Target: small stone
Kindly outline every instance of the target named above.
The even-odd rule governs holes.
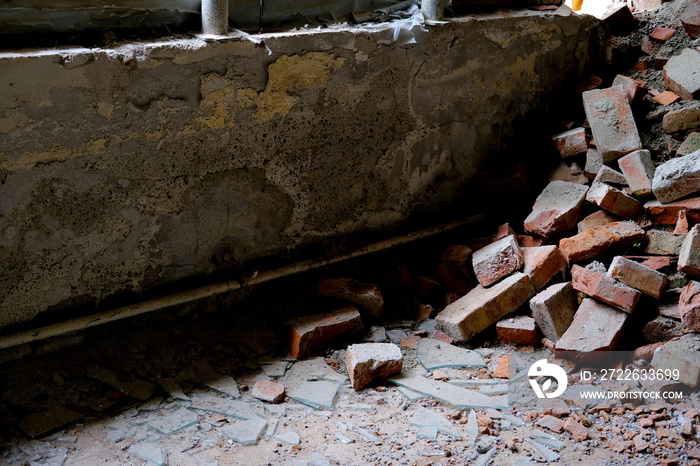
[[[444,381],[449,379],[449,378],[448,374],[444,371],[440,370],[434,370],[432,374],[434,379],[437,380]]]
[[[284,400],[285,394],[285,387],[281,384],[266,380],[259,380],[254,384],[251,394],[254,398],[271,403],[279,403]]]
[[[504,277],[512,273],[521,269],[524,261],[522,252],[513,235],[510,235],[474,252],[472,259],[473,268],[477,279],[482,287],[487,287],[495,283]]]
[[[534,318],[527,316],[518,316],[513,318],[507,318],[498,322],[496,328],[499,340],[505,343],[512,343],[526,345],[533,345],[539,340]]]
[[[384,383],[388,378],[401,372],[403,365],[403,358],[400,348],[396,345],[388,343],[370,343],[366,344],[357,344],[348,346],[346,353],[346,362],[351,384],[354,390],[359,390],[374,382],[379,382]]]

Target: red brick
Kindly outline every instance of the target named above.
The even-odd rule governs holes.
[[[682,244],[686,236],[682,235],[674,235],[673,233],[663,230],[656,230],[655,229],[647,231],[647,240],[643,251],[645,254],[666,256],[675,256],[679,255]]]
[[[700,332],[700,283],[696,281],[691,281],[682,290],[679,302],[679,310],[682,322],[685,327],[696,332]]]
[[[629,221],[617,222],[591,228],[569,238],[563,238],[560,242],[559,246],[562,253],[567,262],[571,264],[595,258],[604,254],[620,249],[629,247],[636,243],[640,242],[645,236],[645,232],[636,223]]]
[[[666,41],[671,37],[677,32],[675,29],[663,27],[656,27],[650,35],[651,38],[660,41]]]
[[[633,360],[638,360],[643,359],[641,360],[651,361],[653,357],[654,352],[657,348],[666,342],[656,342],[658,343],[653,343],[636,348],[633,352]]]
[[[700,0],[690,0],[687,4],[683,12],[680,17],[681,24],[682,24],[688,35],[695,39],[696,38],[700,37]]]
[[[578,234],[588,229],[598,226],[600,226],[619,221],[620,219],[607,212],[604,210],[599,210],[589,215],[580,221],[577,226],[578,230]]]
[[[611,86],[621,86],[631,105],[641,101],[646,91],[633,79],[629,77],[622,75],[618,75],[614,79]]]
[[[444,342],[448,344],[452,344],[456,341],[455,340],[440,330],[436,330],[431,334],[431,338]]]
[[[575,226],[578,221],[588,187],[579,184],[560,181],[550,182],[537,198],[533,210],[523,223],[526,232],[546,237],[569,230]]]
[[[644,204],[645,215],[654,223],[658,225],[675,225],[680,211],[685,211],[688,218],[693,222],[700,222],[700,197],[695,197],[672,202],[667,204],[663,204],[656,200],[649,201]]]
[[[686,212],[687,211],[683,210],[678,212],[678,219],[674,228],[673,235],[687,235],[689,232],[689,225]]]
[[[640,198],[646,197],[652,193],[652,181],[655,170],[654,165],[652,161],[650,152],[647,150],[640,150],[631,153],[619,159],[619,166],[628,183],[634,195]]]
[[[473,268],[477,279],[482,287],[488,287],[503,278],[522,268],[524,262],[522,252],[513,235],[511,235],[497,241],[481,249],[474,252],[472,259]]]
[[[657,52],[658,46],[650,40],[648,36],[644,36],[642,39],[641,46],[642,51],[648,55],[653,55]]]
[[[594,180],[593,184],[599,183],[603,183],[615,186],[627,186],[628,184],[626,179],[623,174],[609,167],[604,165],[600,169]]]
[[[506,354],[499,358],[497,365],[492,374],[494,378],[501,378],[510,379],[515,375],[516,371],[516,366],[513,360],[510,355]]]
[[[545,415],[536,420],[536,426],[548,429],[556,433],[560,433],[564,431],[564,421],[555,417],[551,415]]]
[[[289,328],[287,347],[290,355],[294,358],[300,359],[323,349],[328,344],[334,340],[361,333],[364,328],[360,314],[354,306],[349,306],[330,313],[301,317],[286,323]]]
[[[451,263],[442,262],[438,264],[436,271],[436,275],[443,284],[450,290],[460,295],[463,295],[475,287],[475,280],[470,277],[465,276],[464,274],[455,268]]]
[[[589,190],[586,196],[586,200],[619,217],[627,219],[634,218],[642,205],[637,200],[625,194],[621,191],[609,185],[602,183],[594,183]]]
[[[662,105],[668,106],[677,101],[680,100],[680,96],[674,92],[666,90],[652,97],[652,100]]]
[[[697,72],[700,68],[700,52],[694,49],[685,49],[678,55],[671,57],[664,67],[664,82],[667,89],[677,94],[685,100],[691,100],[700,97],[700,73]]]
[[[596,148],[589,148],[586,154],[586,162],[584,168],[584,172],[588,179],[594,179],[603,165],[602,157],[599,152]]]
[[[625,284],[654,298],[660,299],[669,282],[668,277],[664,274],[621,256],[617,256],[613,261],[608,272],[609,276],[620,281]]]
[[[377,321],[381,320],[384,302],[381,292],[377,286],[373,284],[366,284],[358,282],[350,278],[337,278],[333,279],[327,279],[320,282],[318,288],[318,293],[322,296],[331,297],[346,301],[350,304],[354,305],[366,319]]]
[[[355,390],[359,390],[374,382],[383,383],[390,377],[399,373],[402,371],[403,361],[401,350],[397,345],[389,343],[367,343],[365,344],[357,344],[348,346],[346,353],[346,363],[351,385]]]
[[[564,424],[564,429],[570,433],[575,440],[580,441],[585,441],[588,437],[588,429],[582,424],[577,421],[572,417],[569,417]]]
[[[601,351],[613,351],[620,339],[629,315],[612,307],[589,298],[584,299],[575,315],[574,320],[567,331],[556,344],[555,351],[556,357],[562,357],[571,352],[578,352],[580,358],[595,357],[590,352]]]
[[[560,270],[566,266],[566,262],[558,247],[553,245],[533,248],[522,248],[522,252],[524,260],[523,272],[529,276],[536,290],[542,289]]]
[[[632,313],[636,307],[641,297],[641,293],[634,289],[605,275],[599,273],[576,265],[571,268],[572,281],[572,285],[575,289],[625,312]]]
[[[416,276],[416,290],[417,294],[421,297],[429,297],[436,294],[441,288],[441,284],[436,280],[432,278],[424,276]]]
[[[646,323],[642,330],[642,335],[643,340],[650,343],[654,343],[667,341],[679,336],[682,334],[682,324],[674,319],[662,316],[658,316]]]
[[[673,257],[667,256],[648,257],[644,256],[640,264],[657,271],[671,266],[674,262]]]
[[[285,392],[285,388],[283,385],[267,380],[258,380],[255,384],[251,393],[252,397],[271,403],[278,403],[284,400]]]
[[[529,304],[534,318],[538,326],[546,338],[551,341],[556,343],[559,339],[566,331],[572,323],[578,304],[576,293],[573,288],[570,282],[554,284],[541,292],[531,299]]]
[[[587,151],[587,144],[585,130],[584,128],[577,128],[553,135],[552,137],[552,141],[563,159],[574,157]]]
[[[526,248],[530,248],[537,247],[541,246],[543,242],[543,238],[539,237],[535,237],[527,235],[516,235],[516,240],[517,238],[518,243],[521,247],[521,249]]]
[[[628,31],[629,29],[636,21],[629,7],[624,3],[610,3],[600,19],[615,33],[622,33]]]
[[[678,270],[695,278],[700,278],[700,225],[695,225],[686,236],[679,253],[678,266]]]
[[[608,163],[626,154],[642,148],[641,141],[627,97],[621,87],[615,86],[610,88],[583,92],[583,99],[584,107],[597,147],[601,154],[604,163]]]
[[[662,125],[665,132],[671,134],[692,129],[700,128],[700,104],[682,108],[666,113],[663,117]]]
[[[512,343],[526,345],[533,345],[539,340],[534,318],[527,316],[516,316],[518,317],[505,318],[497,323],[496,327],[498,338],[501,342],[508,343]]]
[[[528,276],[522,273],[516,273],[486,289],[479,285],[463,297],[448,306],[436,316],[437,326],[443,331],[453,338],[459,341],[466,341],[480,332],[498,320],[506,314],[515,310],[528,301],[536,293]]]

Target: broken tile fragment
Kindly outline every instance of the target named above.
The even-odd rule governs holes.
[[[87,376],[100,381],[114,388],[125,395],[130,396],[138,400],[145,401],[152,397],[158,387],[150,382],[138,379],[128,374],[119,373],[101,367],[93,366],[87,370]]]
[[[262,435],[267,424],[266,420],[257,417],[249,420],[235,422],[224,427],[220,430],[230,439],[241,444],[255,444]]]
[[[663,69],[664,75],[664,81],[666,88],[677,94],[686,101],[700,97],[700,73],[697,72],[700,67],[700,52],[694,49],[683,49],[681,53],[670,58]]]
[[[370,343],[368,344],[357,344],[348,346],[346,353],[346,363],[348,372],[353,389],[359,390],[371,383],[385,381],[390,377],[401,372],[403,365],[403,359],[401,350],[396,344],[382,343]]]
[[[318,286],[318,295],[335,298],[346,301],[356,307],[365,319],[369,321],[380,321],[383,314],[384,300],[381,292],[376,285],[362,283],[350,278],[323,279]]]
[[[461,440],[461,436],[455,426],[449,421],[442,416],[426,408],[419,406],[410,421],[410,424],[420,427],[434,427],[439,431],[457,440]]]
[[[291,357],[301,359],[322,349],[327,345],[334,341],[343,339],[361,333],[364,328],[360,313],[355,307],[349,306],[329,313],[302,317],[286,322],[289,329],[287,344],[287,348]]]
[[[255,398],[264,401],[271,403],[278,403],[284,400],[285,392],[285,387],[281,384],[265,380],[258,380],[253,387],[251,395]]]
[[[660,299],[669,282],[668,276],[636,262],[625,258],[621,256],[616,256],[613,261],[608,272],[609,276],[619,281],[656,299]]]
[[[559,339],[566,331],[572,323],[578,304],[576,293],[570,282],[566,282],[553,285],[544,290],[530,300],[530,307],[533,313],[533,317],[544,336],[556,344]]]
[[[474,446],[479,433],[476,414],[474,410],[475,409],[471,409],[469,413],[466,427],[467,437],[467,446]]]
[[[534,345],[539,339],[535,321],[532,317],[526,316],[518,316],[510,318],[504,318],[497,323],[496,328],[499,341],[506,343],[512,343],[526,345]]]
[[[571,237],[560,240],[559,248],[567,261],[570,264],[592,259],[605,254],[629,247],[641,241],[645,236],[645,232],[636,223],[629,221],[623,221],[621,222],[615,222],[604,225],[591,228]]]
[[[693,193],[700,191],[700,150],[688,155],[672,159],[657,167],[652,183],[653,193],[661,203],[669,203]]]
[[[446,382],[437,381],[423,377],[419,374],[405,371],[401,374],[392,378],[391,381],[399,385],[424,394],[453,406],[458,409],[477,408],[484,408],[507,409],[507,397],[490,397],[473,390],[465,389]]]
[[[520,248],[514,236],[510,235],[474,252],[472,259],[473,268],[477,279],[482,287],[488,287],[506,276],[522,268],[523,264],[523,256]]]
[[[525,247],[521,249],[524,261],[523,271],[530,279],[536,290],[540,290],[560,271],[565,267],[566,262],[558,247],[554,245],[534,247]]]
[[[652,193],[652,181],[655,171],[655,167],[651,158],[651,153],[647,150],[637,150],[619,159],[618,163],[623,174],[634,195],[640,198],[646,197]]]
[[[696,332],[700,332],[700,282],[694,281],[690,281],[683,289],[680,296],[678,307],[682,323],[687,328]]]
[[[549,183],[536,200],[533,209],[524,222],[524,229],[529,233],[536,234],[546,237],[572,229],[578,221],[588,187],[579,184],[562,181],[554,181]]]
[[[679,381],[691,387],[697,387],[700,383],[700,358],[698,358],[698,350],[700,347],[700,334],[694,333],[689,333],[678,338],[672,340],[666,343],[655,350],[651,365],[656,369],[667,370],[678,370]]]
[[[546,462],[555,462],[559,460],[560,456],[559,454],[551,450],[542,444],[535,440],[528,438],[524,438]]]
[[[587,145],[585,129],[581,127],[553,135],[552,137],[552,141],[563,159],[574,157],[587,151]]]
[[[486,289],[479,285],[463,297],[449,305],[437,315],[436,321],[440,329],[451,337],[459,341],[465,341],[477,334],[506,314],[517,309],[536,293],[528,276],[522,273],[516,273]]]
[[[623,311],[631,314],[636,307],[641,297],[640,292],[608,276],[580,266],[574,265],[571,270],[573,288]]]
[[[686,236],[679,251],[678,270],[695,278],[700,278],[700,225],[695,225]]]
[[[339,382],[326,380],[312,380],[300,384],[300,385],[287,389],[287,396],[292,399],[298,402],[312,407],[316,409],[321,408],[331,409],[335,397],[340,386]]]
[[[420,341],[417,350],[417,356],[420,363],[424,366],[426,370],[431,370],[448,367],[484,367],[485,363],[482,357],[477,353],[468,349],[460,348],[434,339],[426,338]]]
[[[629,315],[610,306],[592,299],[584,299],[574,317],[572,324],[555,345],[555,356],[562,357],[571,352],[578,352],[581,356],[597,351],[612,351],[616,348],[623,331]]]
[[[273,438],[285,444],[292,445],[298,445],[300,442],[300,437],[297,433],[292,431],[289,431],[283,434],[277,435]]]
[[[128,453],[141,459],[152,463],[158,466],[165,466],[166,462],[166,456],[164,450],[158,445],[153,443],[144,442],[132,444],[128,449]]]
[[[150,427],[166,436],[186,428],[199,422],[199,417],[193,412],[185,408],[180,408],[175,411],[168,413],[169,412],[162,413],[149,421],[148,424]]]
[[[608,163],[626,154],[642,148],[641,141],[627,97],[621,87],[615,86],[610,88],[593,90],[582,93],[584,109],[590,125],[597,147],[601,154],[604,163]]]
[[[593,183],[586,196],[586,200],[594,204],[616,216],[627,219],[634,218],[642,205],[636,199],[609,185],[604,183]]]

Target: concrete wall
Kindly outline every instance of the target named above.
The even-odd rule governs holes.
[[[439,211],[459,202],[464,186],[487,159],[502,150],[523,120],[545,106],[552,91],[584,70],[589,60],[589,37],[594,24],[585,18],[524,11],[458,19],[423,31],[414,27],[416,45],[394,44],[392,26],[350,30],[337,29],[263,36],[263,45],[236,38],[208,42],[197,40],[129,45],[114,50],[80,49],[0,55],[0,327],[25,323],[61,309],[88,308],[124,291],[138,292],[160,285],[207,275],[235,264],[298,249],[330,237],[397,225],[418,209]]]

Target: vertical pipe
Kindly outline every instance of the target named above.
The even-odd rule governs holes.
[[[421,10],[425,19],[428,20],[441,20],[444,18],[444,14],[445,0],[422,0],[421,5]]]
[[[202,16],[202,28],[204,34],[220,35],[224,35],[228,33],[228,19],[229,13],[228,8],[229,0],[202,0],[201,8]]]

